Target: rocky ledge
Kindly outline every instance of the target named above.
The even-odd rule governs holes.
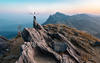
[[[35,22],[34,26],[36,27],[34,28],[25,28],[22,33],[22,36],[25,42],[24,43],[21,47],[21,54],[19,58],[16,62],[17,63],[98,63],[100,61],[95,49],[93,45],[95,42],[99,42],[100,41],[96,38],[84,32],[79,31],[75,29],[68,27],[64,25],[58,24],[54,24],[56,25],[51,24],[43,26],[42,26],[39,24]]]

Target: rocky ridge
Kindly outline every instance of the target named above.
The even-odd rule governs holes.
[[[80,31],[77,30],[66,26],[62,24],[54,24],[56,25],[51,24],[42,26],[35,21],[34,22],[34,28],[25,28],[22,33],[22,36],[25,42],[24,43],[21,47],[21,54],[19,58],[16,62],[17,63],[99,63],[100,56],[99,58],[98,54],[100,54],[96,51],[94,46],[93,46],[96,42],[100,42],[100,40],[84,32]]]

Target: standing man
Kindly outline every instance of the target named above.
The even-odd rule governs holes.
[[[33,28],[36,28],[36,24],[35,26],[36,22],[36,16],[35,15],[36,13],[34,11],[33,22]]]
[[[39,24],[38,24],[36,20],[36,15],[35,17],[36,13],[34,11],[33,20],[33,28],[38,29],[43,29],[43,27]]]

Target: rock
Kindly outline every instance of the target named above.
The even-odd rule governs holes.
[[[96,42],[92,45],[95,47],[96,46],[100,46],[100,42]]]
[[[23,31],[27,30],[25,31],[29,32],[28,39],[27,37],[28,41],[34,43],[33,46],[34,47],[38,47],[42,50],[49,52],[49,54],[55,55],[53,56],[56,58],[58,59],[56,60],[61,60],[61,56],[55,52],[49,47],[45,41],[44,37],[46,37],[48,35],[42,30],[43,31],[39,30],[38,31],[34,29],[33,29],[26,28],[25,30]],[[23,32],[25,34],[27,33]],[[24,35],[22,34],[23,36],[24,38]],[[32,30],[32,33],[30,33],[31,32]],[[40,33],[40,31],[41,31],[41,32]],[[30,38],[31,39],[29,39],[29,38]],[[35,46],[34,45],[35,43]]]
[[[53,50],[57,52],[61,53],[65,52],[67,48],[67,44],[63,42],[53,42],[52,45]]]
[[[26,44],[25,42],[23,46],[22,44],[22,50],[23,48],[22,54],[19,58],[19,60],[15,62],[18,63],[36,63],[34,60],[34,48],[32,48],[31,43],[32,42],[27,42]]]

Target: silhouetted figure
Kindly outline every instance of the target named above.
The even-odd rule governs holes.
[[[43,27],[39,24],[37,23],[35,13],[34,11],[33,22],[33,28],[38,29],[43,29]]]
[[[36,28],[36,24],[35,26],[36,22],[36,16],[33,16],[34,20],[33,21],[33,27]]]
[[[36,28],[36,23],[37,25],[36,20],[36,16],[35,15],[36,13],[34,11],[33,20],[33,28]]]

